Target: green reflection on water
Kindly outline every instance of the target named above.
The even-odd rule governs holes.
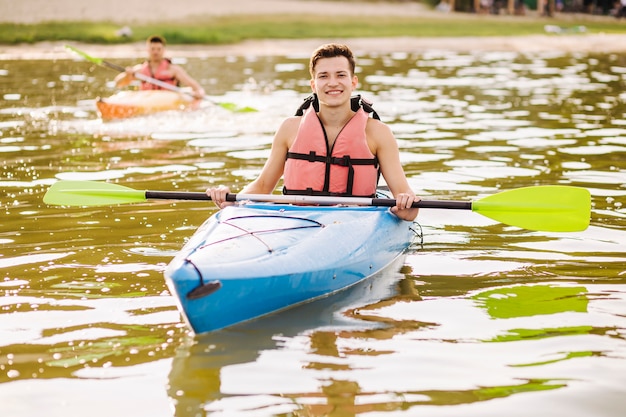
[[[153,326],[143,325],[117,325],[112,323],[88,324],[88,325],[68,327],[61,329],[47,329],[42,332],[42,338],[67,337],[64,335],[75,332],[78,336],[69,341],[50,344],[41,343],[4,345],[0,349],[0,384],[21,379],[74,378],[79,370],[89,368],[127,367],[171,357],[187,331],[178,324]],[[117,333],[108,337],[90,339],[81,337],[101,333]]]
[[[573,327],[548,328],[536,329],[512,329],[508,330],[508,334],[495,337],[487,341],[490,342],[506,342],[522,340],[528,340],[539,339],[562,336],[585,335],[591,333],[594,328],[590,326],[577,326]]]
[[[588,307],[588,300],[585,295],[587,291],[585,287],[571,287],[548,285],[533,285],[529,286],[519,286],[494,289],[479,293],[472,298],[477,300],[479,306],[483,306],[491,317],[499,319],[555,314],[565,312],[586,312]]]
[[[450,406],[487,401],[499,398],[503,398],[522,393],[546,391],[562,388],[568,386],[563,382],[546,379],[531,379],[518,385],[509,385],[494,387],[481,387],[473,390],[445,391],[415,391],[400,393],[391,393],[380,394],[373,392],[364,392],[356,382],[347,380],[337,380],[331,379],[322,389],[322,395],[313,393],[284,396],[291,399],[300,407],[295,416],[355,416],[363,413],[402,410],[408,410],[415,406],[425,405],[440,406]],[[310,401],[302,401],[303,397]],[[384,401],[376,400],[383,397]]]
[[[528,381],[524,384],[482,388],[473,392],[479,400],[486,400],[505,397],[519,393],[540,391],[551,390],[561,388],[567,385],[563,383],[558,383],[554,381],[545,379],[533,379]]]
[[[77,346],[71,346],[55,348],[50,350],[53,355],[60,354],[62,358],[46,362],[47,366],[68,368],[85,364],[90,362],[94,363],[105,358],[122,357],[132,354],[137,354],[144,351],[153,349],[164,341],[155,335],[148,335],[141,337],[113,338],[103,341],[98,341],[82,343]],[[140,326],[133,326],[134,328],[127,329],[134,333],[138,332]]]
[[[600,356],[594,352],[588,351],[584,351],[582,352],[567,352],[560,358],[552,360],[538,362],[525,364],[512,365],[510,366],[518,367],[537,366],[546,365],[563,361],[576,358],[582,358],[594,356]]]

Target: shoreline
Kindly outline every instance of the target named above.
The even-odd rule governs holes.
[[[224,45],[168,45],[168,55],[190,57],[213,57],[254,55],[259,56],[286,55],[303,53],[307,55],[319,45],[330,42],[339,42],[348,44],[358,55],[370,53],[418,53],[435,50],[459,52],[513,52],[614,53],[626,52],[626,34],[544,34],[527,36],[467,37],[460,38],[452,37],[423,38],[409,37],[381,38],[312,39],[253,40]],[[0,45],[0,60],[41,60],[72,59],[73,55],[65,49],[65,42],[42,42],[34,44],[10,45]],[[145,54],[145,44],[141,42],[117,45],[98,45],[72,42],[74,46],[102,58],[135,59]]]

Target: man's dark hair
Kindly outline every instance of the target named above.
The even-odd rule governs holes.
[[[310,60],[309,69],[312,78],[314,77],[315,67],[319,59],[326,58],[331,58],[341,56],[348,58],[351,70],[351,75],[354,75],[356,65],[354,55],[348,46],[341,44],[332,43],[323,45],[316,49],[313,53]]]
[[[161,43],[164,47],[166,44],[166,42],[164,37],[157,35],[151,35],[147,40],[148,43]]]

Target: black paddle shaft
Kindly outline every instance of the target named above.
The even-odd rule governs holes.
[[[125,67],[119,65],[106,61],[102,61],[102,64],[106,66],[119,72],[124,72],[126,71]]]
[[[430,208],[451,209],[472,210],[472,201],[453,201],[431,200],[422,200],[413,204],[412,207],[421,208]],[[385,199],[373,198],[371,205],[374,206],[383,206],[392,207],[396,205],[396,200],[392,199]]]
[[[185,200],[210,201],[212,198],[205,193],[199,192],[154,191],[145,191],[145,197],[148,199],[164,199]],[[433,200],[422,200],[413,204],[413,207],[422,208],[432,208],[451,209],[472,210],[472,201],[455,201]],[[392,199],[373,198],[368,200],[372,206],[381,206],[392,207],[396,205],[396,200]],[[233,202],[237,201],[237,194],[227,194],[226,200]]]
[[[210,201],[211,197],[205,193],[199,192],[187,192],[165,191],[145,191],[145,195],[146,199],[162,199],[185,200],[201,200]],[[228,201],[236,201],[236,194],[230,194],[226,197]]]

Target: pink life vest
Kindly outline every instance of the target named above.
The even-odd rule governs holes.
[[[361,107],[341,130],[334,143],[333,148],[329,151],[326,133],[313,106],[303,114],[295,140],[288,152],[284,170],[284,194],[313,195],[329,195],[371,197],[375,196],[379,173],[377,157],[370,151],[366,140],[365,129],[369,116]]]
[[[155,72],[153,73],[150,66],[149,62],[144,62],[139,72],[146,76],[150,77],[174,86],[178,85],[176,78],[172,76],[169,70],[171,63],[170,59],[163,59],[160,63]],[[162,89],[164,88],[150,83],[142,81],[141,86],[141,90],[155,90]]]

